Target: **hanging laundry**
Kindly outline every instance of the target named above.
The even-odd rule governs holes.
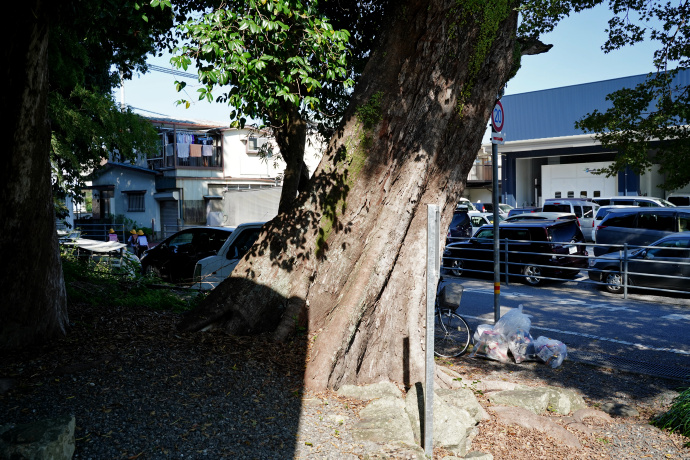
[[[190,144],[188,143],[178,143],[177,146],[177,154],[178,158],[188,158],[190,154]]]
[[[202,145],[198,144],[191,144],[190,147],[190,156],[193,157],[201,157],[202,149]]]
[[[202,145],[202,155],[205,156],[212,156],[213,154],[213,146],[211,145]]]

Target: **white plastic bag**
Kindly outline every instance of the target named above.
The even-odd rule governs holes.
[[[493,329],[493,325],[485,324],[481,324],[479,325],[478,325],[473,336],[473,343],[477,344],[481,341],[480,340],[482,333],[486,331],[492,331]]]
[[[533,339],[529,333],[519,329],[508,338],[508,347],[516,363],[520,363],[524,361],[536,360],[537,358]]]
[[[521,304],[516,308],[512,309],[500,318],[493,327],[493,330],[503,335],[506,339],[517,332],[519,330],[529,333],[531,326],[530,316],[523,313],[523,305]]]
[[[537,356],[539,359],[548,365],[553,368],[559,367],[567,356],[567,350],[565,345],[561,341],[551,339],[541,336],[534,341],[534,345]]]
[[[504,337],[500,334],[490,330],[486,330],[481,334],[479,343],[470,357],[481,357],[502,362],[509,362],[510,360],[508,356],[508,345]]]

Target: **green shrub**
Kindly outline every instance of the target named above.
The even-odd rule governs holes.
[[[690,388],[687,388],[675,398],[671,407],[667,412],[659,416],[652,421],[652,424],[662,429],[667,429],[672,432],[677,431],[687,438],[690,438]],[[690,441],[684,445],[689,446]]]
[[[117,270],[105,263],[95,263],[89,258],[79,258],[74,251],[63,251],[62,258],[63,273],[69,303],[82,303],[101,306],[120,306],[134,308],[144,307],[153,310],[162,310],[180,312],[191,310],[200,302],[204,295],[194,291],[177,292],[171,289],[152,287],[152,281],[158,281],[141,275],[138,267],[131,267],[125,262],[122,268]]]

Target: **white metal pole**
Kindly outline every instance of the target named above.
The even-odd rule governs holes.
[[[439,251],[440,241],[440,214],[438,205],[428,205],[427,246],[426,327],[425,389],[424,394],[425,405],[424,418],[424,449],[427,456],[432,457],[433,451],[433,405],[435,365],[434,360],[434,322],[435,304],[440,268],[440,255]]]

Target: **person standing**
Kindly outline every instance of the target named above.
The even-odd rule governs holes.
[[[108,236],[108,241],[112,241],[117,242],[119,241],[118,236],[115,232],[113,228],[110,228]]]
[[[137,232],[134,228],[130,231],[130,235],[128,239],[127,238],[127,243],[131,251],[135,254],[137,253]]]
[[[137,233],[137,237],[136,244],[137,250],[136,254],[139,258],[148,248],[148,243],[147,238],[143,231],[139,230]]]

